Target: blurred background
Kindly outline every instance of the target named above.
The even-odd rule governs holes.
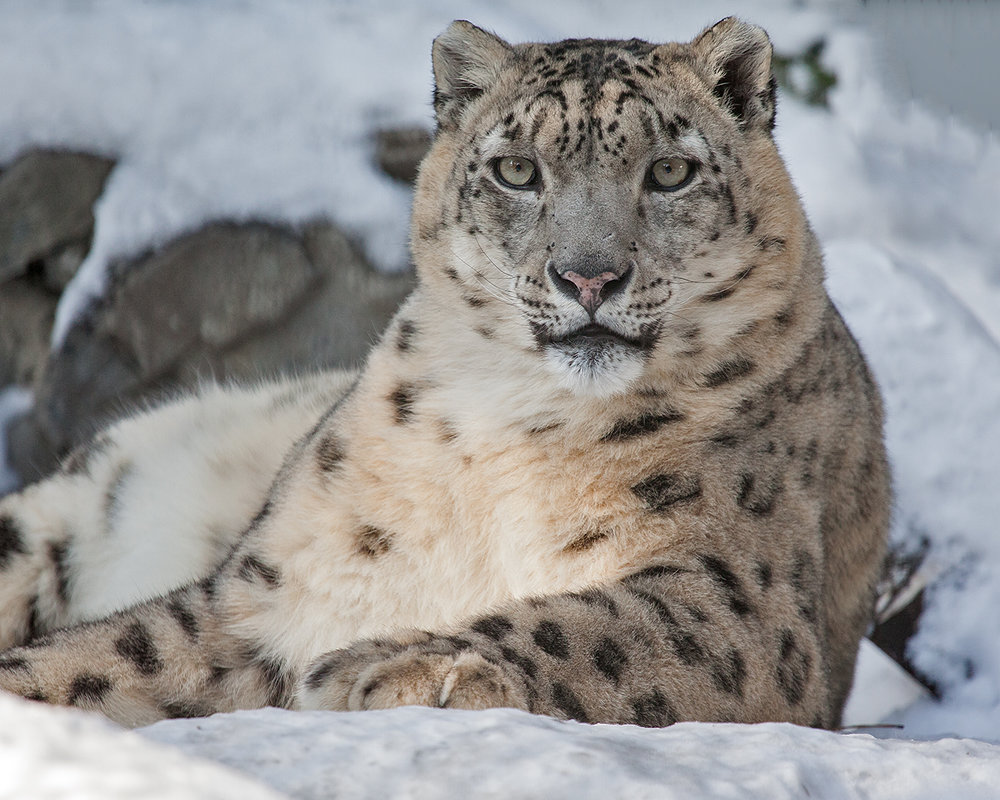
[[[912,731],[932,735],[948,730],[1000,740],[1000,618],[981,615],[1000,600],[1000,269],[1000,2],[992,0],[761,0],[688,2],[661,0],[425,0],[288,0],[0,0],[0,494],[49,474],[69,450],[130,409],[170,397],[204,380],[256,380],[281,373],[359,365],[414,280],[406,249],[410,188],[432,132],[430,42],[453,18],[467,18],[513,41],[586,37],[688,40],[712,22],[734,13],[766,27],[773,39],[780,90],[776,139],[825,250],[830,291],[869,356],[886,398],[888,441],[896,478],[894,595],[890,611],[901,628],[881,642],[925,687],[922,701],[897,710]]]

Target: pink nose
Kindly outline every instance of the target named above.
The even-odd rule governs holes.
[[[605,285],[610,282],[618,280],[619,276],[613,272],[607,271],[590,278],[585,277],[574,271],[568,271],[560,274],[560,278],[571,283],[576,286],[578,294],[577,300],[591,315],[603,302],[602,291]]]

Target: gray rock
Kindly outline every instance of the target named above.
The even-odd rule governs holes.
[[[381,130],[375,133],[375,156],[377,165],[387,174],[398,180],[411,183],[416,179],[419,164],[429,149],[432,139],[431,135],[426,129],[414,127]]]
[[[299,240],[287,231],[271,226],[215,224],[175,241],[141,263],[119,271],[123,275],[113,291],[113,299],[101,319],[101,327],[111,339],[127,344],[144,379],[155,379],[175,367],[186,355],[195,351],[220,351],[249,336],[254,329],[270,327],[287,316],[319,282],[319,275],[307,258]]]
[[[89,243],[85,241],[79,241],[70,244],[46,256],[42,260],[43,271],[46,287],[54,292],[61,293],[66,287],[75,275],[79,267],[87,255]]]
[[[0,286],[0,387],[10,384],[31,385],[39,374],[48,355],[51,332],[57,298],[34,281],[26,278],[14,278]]]
[[[41,378],[36,385],[33,418],[42,436],[60,457],[73,446],[86,440],[102,425],[117,418],[144,395],[152,395],[159,387],[155,381],[144,381],[128,343],[113,339],[102,322],[99,308],[90,312],[71,328],[59,350],[50,354]]]
[[[36,150],[25,154],[0,175],[0,282],[24,273],[28,264],[72,244],[89,241],[94,224],[92,208],[113,165],[108,159],[86,154]]]
[[[359,365],[414,282],[411,272],[389,276],[373,270],[347,238],[330,222],[315,222],[299,233],[266,225],[216,224],[185,237],[131,264],[113,266],[108,295],[77,319],[58,352],[51,353],[36,387],[35,409],[13,425],[10,442],[12,464],[22,477],[33,480],[54,467],[58,457],[131,408],[190,388],[204,378],[247,380],[326,367]]]
[[[33,483],[52,472],[58,465],[58,452],[56,447],[48,441],[33,414],[29,412],[9,420],[5,428],[6,454],[7,462],[20,479],[23,484]]]

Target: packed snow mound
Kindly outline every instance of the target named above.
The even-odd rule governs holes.
[[[291,712],[272,709],[215,716],[201,721],[163,721],[142,731],[143,736],[234,767],[295,798],[411,798],[418,800],[542,797],[605,800],[609,797],[658,800],[705,798],[739,798],[743,800],[799,800],[806,797],[881,800],[995,799],[1000,785],[1000,747],[972,740],[909,742],[877,739],[865,734],[839,734],[782,724],[748,725],[685,723],[662,729],[563,722],[508,709],[481,712],[404,708],[389,711],[357,713]]]
[[[96,715],[29,702],[0,693],[0,797],[4,800],[127,800],[277,800],[279,795],[231,770],[152,742],[134,733],[125,731]]]

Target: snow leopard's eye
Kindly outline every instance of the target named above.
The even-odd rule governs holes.
[[[655,161],[650,168],[647,178],[647,182],[650,187],[657,190],[674,191],[683,187],[690,181],[695,172],[695,164],[679,157],[672,157]]]
[[[520,189],[527,189],[534,188],[537,182],[537,175],[538,171],[535,164],[530,160],[521,157],[511,156],[496,159],[494,163],[494,171],[497,178],[501,183],[511,188]]]

